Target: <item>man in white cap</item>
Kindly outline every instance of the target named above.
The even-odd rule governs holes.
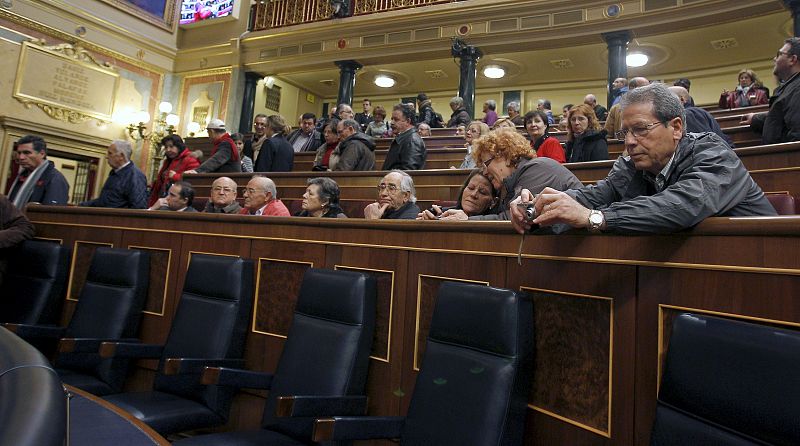
[[[241,172],[241,155],[239,154],[235,144],[226,130],[224,121],[220,119],[212,119],[206,127],[208,132],[209,138],[213,144],[213,148],[210,157],[195,170],[187,171],[185,173],[237,172]]]

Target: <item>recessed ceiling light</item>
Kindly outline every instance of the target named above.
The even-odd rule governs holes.
[[[647,55],[642,53],[632,53],[627,55],[626,62],[627,66],[634,67],[639,67],[643,66],[647,64],[649,59]]]
[[[395,85],[395,81],[392,77],[385,75],[380,75],[376,76],[374,81],[375,85],[376,85],[382,88],[390,88],[394,86]]]
[[[489,65],[484,68],[483,73],[485,77],[493,79],[499,79],[505,77],[505,69],[498,65]]]

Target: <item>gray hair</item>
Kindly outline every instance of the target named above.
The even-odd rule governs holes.
[[[351,113],[353,112],[352,107],[349,105],[345,103],[341,103],[343,104],[339,104],[336,109],[337,114],[342,112],[345,108],[349,109]]]
[[[117,139],[112,141],[112,145],[114,145],[117,151],[124,155],[126,161],[129,161],[131,159],[132,151],[132,146],[130,142],[125,140],[121,140]]]
[[[451,105],[458,105],[459,107],[464,105],[464,100],[460,97],[456,96],[451,99],[450,102]]]
[[[685,112],[682,104],[678,97],[670,91],[664,84],[658,83],[654,83],[649,85],[636,88],[624,95],[620,101],[620,108],[623,112],[627,106],[639,104],[651,104],[653,114],[660,122],[665,124],[678,116],[684,124],[683,128],[685,134]]]
[[[347,119],[339,121],[344,125],[342,126],[351,128],[357,133],[361,130],[361,126],[358,122],[353,119]]]
[[[520,110],[520,106],[519,102],[515,101],[512,101],[508,103],[507,108],[510,108],[516,112],[519,112]]]
[[[400,175],[401,179],[400,190],[404,192],[409,192],[410,196],[409,201],[414,204],[417,200],[415,189],[412,177],[407,173],[401,170],[394,169],[387,173],[384,178],[392,173],[396,173]]]
[[[492,99],[490,99],[485,102],[489,109],[491,110],[495,110],[496,108],[496,101]]]
[[[277,190],[274,182],[270,178],[260,175],[255,175],[250,179],[258,181],[260,187],[264,189],[264,191],[272,194],[272,199],[277,199]]]
[[[339,206],[340,200],[340,190],[336,181],[328,177],[317,177],[315,178],[311,178],[307,180],[307,185],[318,185],[318,194],[321,199],[327,202],[326,207]]]

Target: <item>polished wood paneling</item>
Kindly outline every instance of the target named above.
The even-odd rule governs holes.
[[[604,445],[647,444],[655,403],[660,347],[666,343],[663,327],[671,313],[685,308],[713,312],[763,323],[800,324],[795,292],[800,282],[800,217],[709,219],[691,230],[672,235],[644,236],[589,235],[582,231],[565,234],[526,236],[519,265],[517,255],[520,239],[507,222],[469,222],[465,223],[276,218],[37,206],[28,208],[28,216],[36,226],[38,236],[61,239],[70,247],[76,241],[167,249],[173,252],[164,317],[146,313],[141,336],[148,341],[165,337],[190,256],[202,251],[265,260],[265,266],[313,263],[315,267],[360,269],[376,276],[379,283],[378,328],[368,382],[371,414],[400,415],[407,409],[416,379],[415,360],[419,360],[438,285],[444,280],[476,281],[506,288],[528,290],[535,296],[538,379],[532,391],[525,444]],[[245,354],[248,369],[273,371],[285,340],[250,331]],[[237,397],[228,429],[257,426],[265,394],[246,392]],[[262,275],[269,284],[289,289],[300,282],[299,272]],[[127,390],[145,389],[152,379],[151,366],[140,363]],[[265,305],[264,320],[269,320],[274,312],[289,312],[290,306]]]
[[[254,313],[253,332],[273,336],[286,338],[290,327],[294,310],[304,274],[313,264],[309,262],[286,261],[277,259],[259,258],[257,267],[258,283]]]

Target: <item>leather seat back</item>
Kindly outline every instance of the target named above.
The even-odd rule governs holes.
[[[15,252],[8,257],[14,260],[9,264],[0,289],[0,322],[36,325],[37,324],[57,324],[60,316],[68,273],[68,266],[70,250],[55,242],[38,240],[28,240],[15,248]]]
[[[50,366],[46,358],[34,348],[4,328],[0,327],[0,444],[20,446],[60,446],[64,444],[67,427],[66,398],[63,388],[57,374]]]
[[[692,314],[683,314],[674,319],[658,400],[656,417],[650,443],[656,445],[701,444],[759,445],[764,444],[800,444],[800,407],[797,403],[800,399],[800,331]]]
[[[374,278],[364,273],[316,269],[308,269],[304,276],[291,324],[274,377],[262,420],[262,426],[300,438],[310,438],[314,419],[280,418],[275,417],[277,398],[281,396],[304,395],[328,396],[364,394],[375,323],[376,299],[376,284]]]
[[[533,349],[534,343],[532,302],[522,293],[485,286],[455,282],[444,282],[438,292],[424,355],[402,434],[401,443],[407,445],[456,444],[493,445],[508,445],[521,444],[533,370]]]
[[[138,250],[101,247],[96,250],[76,306],[65,334],[66,338],[92,338],[115,339],[136,337],[139,324],[149,288],[150,257],[148,252]],[[55,365],[61,369],[67,369],[93,375],[119,392],[125,379],[128,361],[121,359],[102,359],[95,353],[72,353],[59,355]]]
[[[239,359],[243,356],[245,338],[249,325],[253,294],[253,262],[237,257],[192,254],[183,290],[164,349],[158,371],[163,370],[164,359],[171,358]],[[154,389],[160,391],[177,395],[203,403],[222,416],[226,417],[234,390],[225,387],[201,385],[196,375],[166,376],[159,372],[155,380]]]

